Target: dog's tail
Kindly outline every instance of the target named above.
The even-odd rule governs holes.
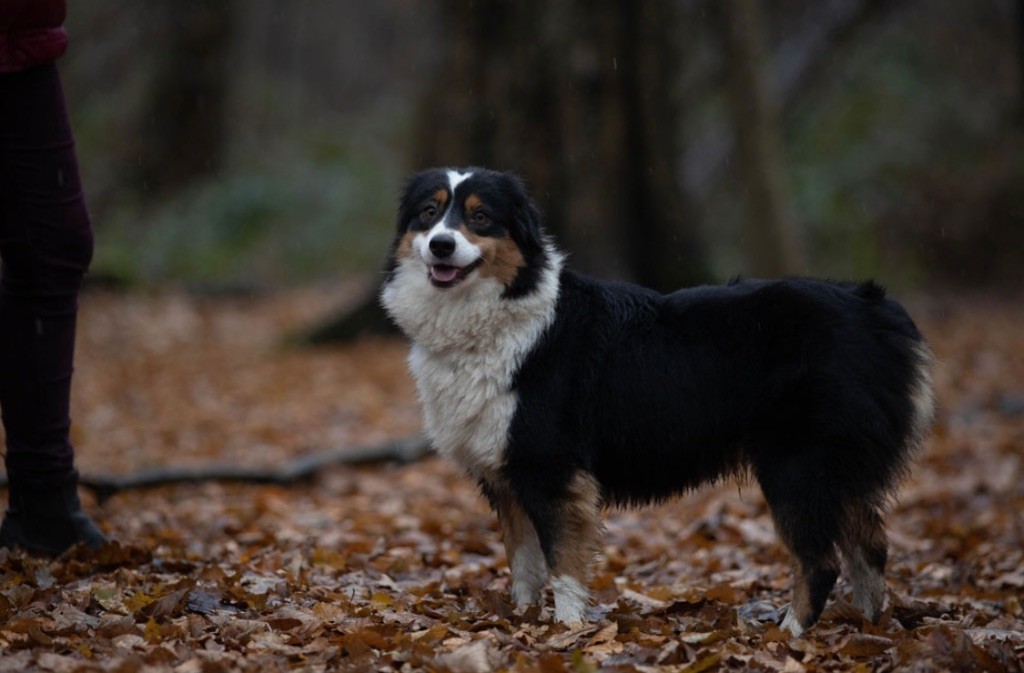
[[[935,415],[935,403],[933,377],[934,357],[930,348],[925,340],[922,338],[913,345],[913,370],[911,379],[909,383],[909,393],[912,406],[912,413],[910,429],[908,440],[909,448],[916,449],[924,442],[934,421]]]

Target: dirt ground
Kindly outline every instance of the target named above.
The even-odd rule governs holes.
[[[410,465],[328,469],[310,483],[288,488],[210,483],[124,492],[101,504],[86,496],[87,509],[117,542],[94,554],[78,550],[51,562],[0,550],[0,671],[450,670],[454,671],[955,670],[1024,670],[1024,297],[909,301],[937,356],[937,426],[889,519],[892,547],[886,612],[878,625],[864,623],[840,583],[820,623],[799,639],[790,640],[774,624],[788,600],[789,570],[756,486],[728,483],[651,510],[609,512],[604,551],[593,584],[593,622],[577,630],[550,623],[550,610],[513,614],[508,599],[508,571],[496,521],[475,489],[455,468],[433,457]],[[404,361],[407,346],[399,339],[367,339],[344,347],[298,350],[281,347],[284,336],[352,297],[352,289],[319,287],[256,298],[198,299],[179,293],[124,295],[89,293],[83,299],[74,399],[74,438],[83,474],[126,474],[153,467],[227,464],[273,468],[298,455],[415,434],[420,416]]]

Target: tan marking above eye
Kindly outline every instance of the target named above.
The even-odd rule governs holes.
[[[482,201],[477,194],[470,194],[466,199],[464,203],[465,210],[470,213],[481,207],[483,205]]]
[[[442,188],[435,191],[433,197],[436,202],[441,206],[445,204],[448,198],[448,194],[446,190]]]

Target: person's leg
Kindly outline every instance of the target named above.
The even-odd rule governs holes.
[[[40,551],[57,552],[78,540],[97,544],[102,538],[91,522],[83,529],[75,488],[77,479],[69,436],[69,403],[79,288],[92,256],[92,232],[80,183],[73,140],[56,67],[47,66],[0,76],[0,254],[3,263],[0,281],[0,406],[6,438],[5,460],[10,486],[10,507],[5,518],[0,544],[16,543]]]

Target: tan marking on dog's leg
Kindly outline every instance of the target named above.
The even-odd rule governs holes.
[[[794,562],[793,568],[794,583],[792,589],[792,600],[785,616],[780,626],[783,630],[787,630],[795,637],[801,636],[805,629],[803,625],[807,620],[811,612],[810,595],[807,578],[799,562]]]
[[[562,622],[586,622],[586,612],[589,600],[587,586],[595,557],[599,551],[603,529],[600,513],[600,489],[592,475],[578,471],[570,483],[567,496],[560,511],[561,528],[556,551],[552,582],[555,604],[555,620]]]
[[[794,580],[791,605],[781,626],[797,637],[816,622],[822,611],[838,576],[839,561],[833,549],[822,556],[814,559],[797,559],[794,564]]]
[[[502,529],[511,576],[511,593],[514,604],[518,608],[541,604],[543,587],[548,575],[547,564],[535,529],[515,496],[506,488],[496,489],[495,504]]]

